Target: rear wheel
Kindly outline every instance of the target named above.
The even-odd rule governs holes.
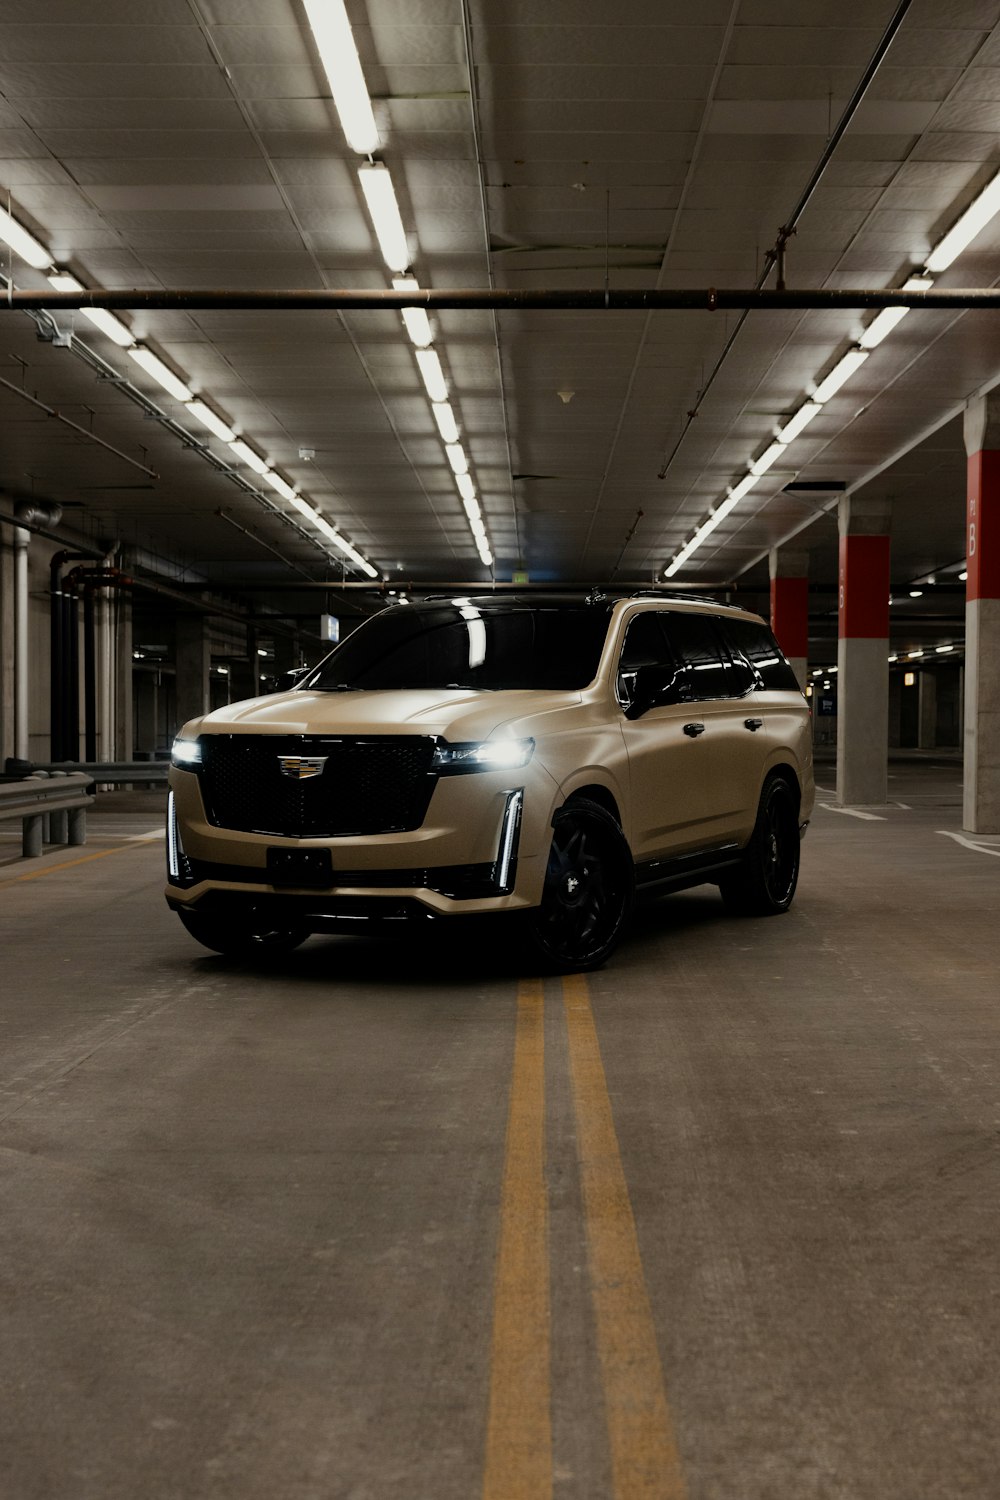
[[[308,928],[298,925],[289,927],[276,924],[255,906],[250,905],[238,914],[230,914],[225,916],[205,914],[195,911],[180,910],[178,914],[187,932],[208,949],[228,956],[249,957],[288,952],[300,945],[309,935]]]
[[[754,830],[738,870],[720,882],[720,889],[727,908],[738,915],[769,915],[782,913],[790,907],[796,888],[800,861],[799,799],[796,788],[785,776],[775,775],[766,783],[762,793]]]
[[[634,867],[629,846],[616,820],[601,805],[581,797],[566,804],[553,817],[553,835],[540,907],[531,915],[531,932],[534,950],[544,963],[566,972],[597,967],[609,957],[617,943],[631,907],[634,890]]]

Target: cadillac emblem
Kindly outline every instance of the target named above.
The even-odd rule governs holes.
[[[282,774],[293,779],[300,780],[307,779],[321,775],[328,757],[303,757],[278,755],[280,769]]]

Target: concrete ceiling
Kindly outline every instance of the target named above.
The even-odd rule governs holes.
[[[881,0],[678,0],[350,0],[349,9],[420,285],[433,288],[751,287],[896,7]],[[86,287],[386,288],[389,284],[346,146],[299,0],[0,0],[0,188],[12,211]],[[872,315],[836,312],[751,312],[708,392],[703,387],[740,315],[720,312],[440,312],[431,318],[502,581],[521,568],[534,580],[650,583]],[[487,581],[397,312],[127,313],[124,321],[267,455],[390,581]],[[78,313],[57,320],[77,341],[45,341],[24,313],[0,314],[0,489],[62,501],[76,533],[121,540],[174,574],[280,590],[290,580],[359,578],[224,470],[233,457],[212,438],[207,455],[135,403],[133,385],[182,426],[187,414]],[[682,571],[678,582],[762,585],[768,549],[794,534],[821,585],[836,577],[835,490],[785,488],[788,484],[848,486],[894,497],[893,572],[900,583],[962,563],[965,462],[958,413],[966,397],[1000,378],[997,313],[913,311]],[[996,170],[1000,113],[1000,0],[915,0],[789,244],[788,285],[837,288],[898,286]],[[936,281],[939,286],[989,287],[1000,279],[1000,218]],[[45,287],[44,274],[4,256],[17,288]],[[69,428],[11,385],[78,425]]]

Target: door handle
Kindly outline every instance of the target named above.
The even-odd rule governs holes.
[[[746,728],[751,731],[755,731],[762,727],[763,727],[763,719],[759,718],[748,718],[744,720],[744,722]]]
[[[705,729],[704,723],[698,722],[694,722],[683,725],[683,732],[690,737],[695,738],[701,735]]]

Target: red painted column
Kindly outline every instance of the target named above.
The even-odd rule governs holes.
[[[888,730],[890,547],[889,527],[891,507],[887,501],[848,496],[840,502],[840,548],[838,618],[837,795],[841,804],[882,805],[887,799]]]
[[[809,645],[808,589],[808,553],[775,548],[770,553],[770,623],[777,640],[793,668],[800,685],[804,688],[807,681]]]
[[[963,826],[970,831],[991,834],[1000,833],[1000,400],[993,394],[968,403],[963,424],[967,453],[966,562],[967,572],[963,808]]]

